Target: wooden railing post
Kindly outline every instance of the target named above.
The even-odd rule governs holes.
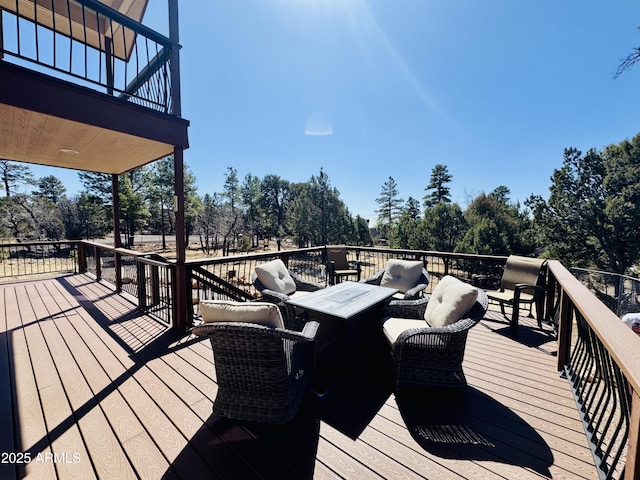
[[[180,282],[177,278],[182,272],[186,278],[186,275],[186,267],[183,263],[179,269],[177,264],[172,264],[169,270],[170,273],[169,284],[171,303],[171,323],[174,329],[181,330],[186,329],[187,325],[187,318],[181,320],[182,307],[184,306],[186,291],[180,292],[179,284]],[[186,283],[186,279],[184,277],[182,283]],[[185,314],[187,313],[185,308]]]
[[[114,258],[115,280],[116,292],[121,293],[122,291],[122,269],[121,254],[115,251],[114,252]]]
[[[553,322],[553,315],[555,315],[554,306],[556,291],[556,278],[547,267],[547,284],[545,297],[546,301],[546,306],[545,311],[546,315],[545,320]],[[559,302],[558,305],[559,308]]]
[[[569,360],[572,323],[572,308],[568,297],[565,291],[561,288],[560,295],[560,310],[558,330],[558,351],[557,370],[563,373]]]
[[[79,273],[83,274],[87,272],[87,268],[86,253],[85,244],[81,241],[76,244],[77,251],[77,255],[78,269]]]
[[[632,394],[632,400],[628,446],[625,467],[625,480],[632,480],[640,478],[640,392],[634,391]]]
[[[138,299],[138,303],[139,307],[143,309],[147,307],[147,303],[146,299],[147,295],[146,289],[145,264],[141,262],[136,262],[137,291]]]
[[[153,264],[150,268],[150,284],[151,290],[150,294],[151,300],[150,306],[154,306],[160,304],[160,288],[159,267]]]
[[[93,248],[94,250],[95,270],[96,277],[97,281],[101,279],[101,260],[99,247],[95,244]]]

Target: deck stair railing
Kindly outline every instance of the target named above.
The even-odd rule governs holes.
[[[175,42],[97,0],[0,0],[0,60],[10,60],[17,64],[59,77],[71,79],[82,85],[164,113],[173,113],[170,61],[172,50],[180,47]]]

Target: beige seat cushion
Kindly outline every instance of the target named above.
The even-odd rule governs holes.
[[[515,293],[513,290],[506,290],[502,292],[498,291],[490,291],[486,292],[489,299],[506,302],[512,304],[514,299]],[[525,303],[529,303],[533,302],[535,298],[533,294],[527,293],[521,290],[520,297],[520,302]]]
[[[261,283],[268,289],[280,293],[288,295],[296,291],[296,285],[293,279],[290,275],[283,261],[279,259],[277,259],[255,267],[256,274]]]
[[[417,285],[423,269],[423,265],[421,261],[411,261],[394,259],[390,259],[387,263],[385,269],[380,285],[385,287],[394,288],[404,293]]]
[[[241,322],[252,323],[277,328],[284,328],[284,325],[279,308],[274,304],[263,302],[241,302],[210,300],[201,300],[199,305],[202,319],[205,323],[220,322]]]
[[[392,345],[394,345],[399,335],[407,330],[418,328],[425,328],[429,327],[423,319],[411,319],[390,317],[383,321],[383,332],[388,342]]]
[[[449,325],[459,320],[469,311],[476,301],[478,289],[455,278],[447,275],[443,277],[433,291],[426,308],[425,315],[425,319],[428,324],[433,327],[441,327]]]

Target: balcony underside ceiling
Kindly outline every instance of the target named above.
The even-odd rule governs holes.
[[[120,174],[173,153],[175,147],[188,148],[187,130],[188,122],[175,116],[164,114],[82,87],[0,61],[0,158],[36,164],[114,174]]]

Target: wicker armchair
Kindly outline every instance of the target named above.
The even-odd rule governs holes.
[[[193,333],[210,339],[213,351],[218,386],[218,390],[213,409],[213,413],[221,416],[245,420],[272,423],[286,423],[296,415],[315,362],[315,336],[319,324],[315,322],[306,323],[302,332],[270,327],[251,323],[231,322],[217,322],[202,325],[194,328]]]
[[[291,305],[287,302],[298,292],[314,292],[325,287],[321,284],[307,281],[292,271],[288,270],[289,274],[293,280],[296,286],[296,291],[292,294],[287,294],[266,288],[260,280],[255,272],[252,276],[252,280],[254,285],[261,295],[263,300],[278,305],[282,312],[286,327],[296,329],[301,326],[297,319],[298,313],[293,305]]]
[[[360,281],[369,284],[386,286],[399,289],[399,293],[393,296],[395,298],[407,300],[416,299],[422,296],[423,292],[429,284],[429,277],[426,268],[421,268],[421,262],[417,262],[401,260],[391,259],[384,268],[371,277]],[[420,271],[419,276],[414,274],[411,270],[416,267],[419,269],[414,273]],[[406,278],[408,274],[411,278]],[[401,278],[404,274],[405,278]]]
[[[461,387],[467,384],[462,366],[468,331],[484,317],[488,306],[487,295],[479,289],[475,303],[462,319],[444,327],[433,328],[426,324],[424,317],[429,298],[410,301],[392,301],[386,308],[383,324],[393,317],[406,320],[404,324],[405,329],[392,341],[385,331],[386,338],[391,344],[391,351],[394,375],[394,391],[398,392],[400,385],[450,387]]]

